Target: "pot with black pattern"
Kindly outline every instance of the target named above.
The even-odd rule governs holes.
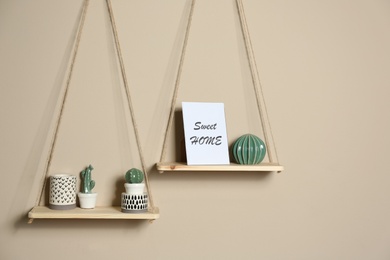
[[[60,174],[58,175],[54,175],[50,177],[50,181],[49,204],[49,208],[56,210],[65,210],[74,209],[76,206],[76,184],[77,180],[76,176],[64,174]]]
[[[144,176],[143,172],[140,169],[133,168],[126,172],[125,177],[126,183],[124,184],[126,192],[123,192],[121,196],[121,211],[124,213],[137,213],[146,212],[148,209],[148,195],[145,191],[145,183],[142,183]]]

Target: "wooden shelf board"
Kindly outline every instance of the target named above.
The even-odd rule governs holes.
[[[53,210],[45,206],[35,206],[28,214],[31,223],[35,219],[144,219],[153,220],[159,218],[159,209],[155,207],[154,209],[147,212],[141,213],[122,213],[120,207],[97,207],[93,209],[82,209],[78,207],[74,209],[70,210]]]
[[[276,163],[263,163],[255,165],[243,165],[232,163],[228,165],[188,165],[183,162],[160,162],[156,165],[159,172],[161,173],[165,171],[242,171],[265,172],[280,172],[284,170],[283,166]]]

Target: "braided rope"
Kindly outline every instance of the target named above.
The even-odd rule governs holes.
[[[55,147],[56,145],[57,139],[62,117],[64,110],[67,96],[73,72],[73,70],[77,55],[81,38],[82,32],[85,22],[85,20],[89,3],[89,0],[84,0],[82,12],[78,29],[75,40],[74,49],[72,55],[71,63],[66,82],[65,90],[62,98],[60,111],[55,124],[55,129],[52,138],[45,167],[44,174],[41,181],[41,190],[36,200],[36,206],[38,206],[42,198],[43,192],[46,185],[47,178],[51,164]]]
[[[177,73],[174,90],[171,102],[170,112],[167,124],[164,135],[164,138],[162,151],[160,159],[160,161],[163,161],[165,157],[166,151],[166,146],[168,133],[172,125],[177,97],[180,84],[180,82],[185,55],[188,42],[189,34],[191,26],[194,8],[195,6],[195,0],[192,0],[186,28],[184,40],[181,53],[180,60]]]
[[[131,116],[133,126],[135,135],[136,142],[142,167],[145,177],[145,184],[148,191],[149,200],[151,209],[154,209],[154,205],[152,195],[150,191],[149,181],[148,176],[145,165],[145,162],[140,141],[138,128],[136,120],[129,88],[124,64],[120,45],[119,38],[116,26],[113,12],[111,2],[110,0],[106,0],[112,28],[115,41],[116,48],[117,54],[119,61],[126,94],[128,106]]]
[[[241,27],[245,44],[249,65],[251,72],[252,81],[255,94],[262,127],[263,128],[265,140],[267,147],[271,147],[270,144],[270,138],[275,152],[275,159],[273,156],[273,152],[269,150],[267,154],[270,162],[278,162],[278,157],[270,123],[264,97],[257,66],[249,31],[246,18],[243,4],[241,0],[236,0],[237,6],[237,10],[239,15]],[[269,129],[268,132],[267,125]],[[260,105],[263,104],[263,107]]]
[[[236,0],[238,14],[240,19],[240,24],[245,44],[245,47],[250,68],[253,86],[255,93],[258,111],[260,116],[261,123],[264,133],[265,140],[267,147],[270,147],[270,140],[271,138],[275,153],[275,159],[271,150],[267,153],[270,162],[278,162],[278,158],[271,127],[268,117],[268,112],[266,106],[261,83],[260,82],[258,70],[248,28],[243,5],[242,0]],[[187,45],[189,36],[195,2],[195,0],[192,0],[190,12],[188,19],[187,26],[178,69],[173,96],[172,96],[170,112],[164,136],[163,146],[160,161],[163,162],[166,154],[167,139],[168,133],[172,125],[178,91],[180,83],[181,74]],[[266,129],[268,125],[269,131]]]

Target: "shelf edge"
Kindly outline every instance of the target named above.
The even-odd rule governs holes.
[[[28,214],[29,219],[28,223],[32,223],[33,219],[108,219],[129,219],[150,220],[154,220],[159,218],[159,208],[155,207],[147,212],[139,213],[122,213],[120,207],[116,206],[108,207],[97,207],[94,209],[85,209],[77,208],[70,210],[52,210],[45,206],[35,206]]]
[[[242,165],[231,163],[228,165],[188,165],[182,162],[158,162],[156,165],[157,170],[161,173],[167,171],[171,172],[176,171],[174,172],[187,171],[237,171],[260,172],[280,172],[284,170],[283,166],[276,163],[264,163],[256,165]]]

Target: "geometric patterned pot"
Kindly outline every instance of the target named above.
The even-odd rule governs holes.
[[[148,196],[146,192],[145,191],[145,183],[126,183],[124,184],[126,191],[121,194],[121,211],[124,213],[138,213],[147,212],[148,208]]]
[[[63,174],[59,174],[61,175],[56,175],[50,176],[50,184],[49,207],[50,209],[59,210],[63,210],[74,209],[76,206],[76,184],[77,180],[76,176]]]
[[[141,195],[131,195],[133,194],[122,193],[121,198],[121,211],[124,213],[138,213],[147,212],[148,206],[148,195],[145,193]]]

